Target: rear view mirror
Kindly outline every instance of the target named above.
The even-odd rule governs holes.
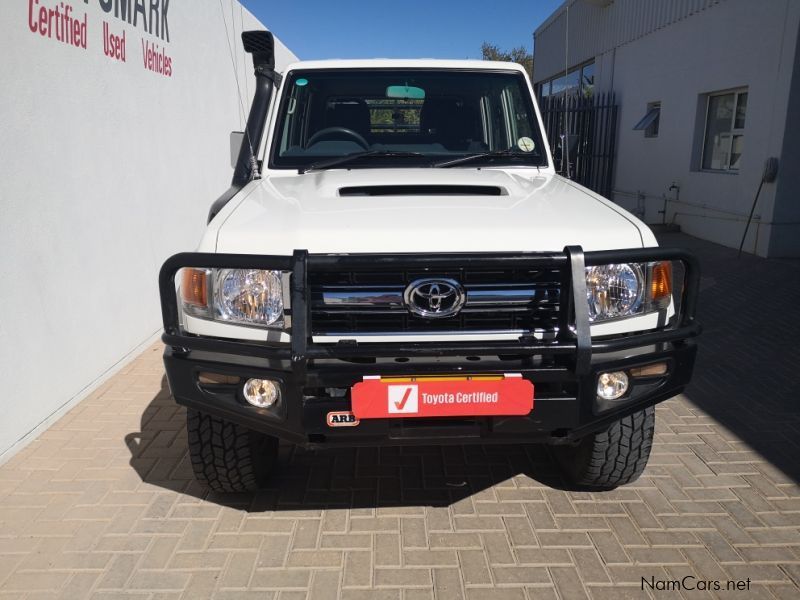
[[[241,146],[244,140],[244,132],[236,131],[230,132],[230,155],[231,167],[235,169],[236,167]]]
[[[425,92],[422,88],[404,85],[394,85],[392,86],[388,86],[386,90],[386,98],[403,99],[425,99]]]

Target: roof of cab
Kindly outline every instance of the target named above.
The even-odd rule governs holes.
[[[326,60],[301,61],[289,64],[284,71],[314,69],[332,69],[389,68],[428,69],[434,68],[447,69],[496,70],[505,70],[524,71],[524,67],[516,63],[497,61],[473,60],[407,59],[332,59]]]

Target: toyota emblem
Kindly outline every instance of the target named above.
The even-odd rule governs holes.
[[[404,293],[404,302],[411,313],[426,318],[442,318],[454,316],[460,311],[466,301],[466,294],[463,288],[457,281],[450,279],[418,279],[409,284]]]

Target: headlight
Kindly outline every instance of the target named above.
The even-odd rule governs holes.
[[[589,310],[589,318],[591,322],[636,314],[641,305],[644,288],[644,280],[640,264],[613,264],[586,268],[587,299]]]
[[[282,278],[282,271],[246,269],[187,269],[182,270],[181,297],[184,311],[192,316],[235,324],[263,327],[283,327],[284,315]]]
[[[671,297],[671,262],[659,262],[657,263],[636,263],[601,265],[586,268],[587,298],[590,322],[596,322],[642,314],[667,308]]]
[[[283,298],[280,271],[224,269],[216,272],[214,289],[215,319],[255,325],[273,325],[283,318]]]

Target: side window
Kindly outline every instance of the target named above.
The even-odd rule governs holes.
[[[310,94],[308,86],[304,85],[295,85],[293,88],[287,101],[286,113],[287,117],[284,122],[284,127],[281,135],[280,150],[283,152],[290,148],[302,146],[305,133],[306,124],[306,112],[310,102]]]
[[[533,136],[532,126],[533,120],[528,114],[527,104],[521,95],[521,90],[520,86],[510,86],[507,90],[509,98],[509,106],[512,126],[513,140],[517,140],[520,137],[524,136],[529,137]]]
[[[505,101],[505,92],[500,93],[496,92],[484,96],[482,103],[488,117],[488,131],[489,135],[488,140],[489,150],[506,150],[510,145],[508,142],[508,119],[506,118]]]
[[[521,138],[526,138],[535,139],[536,137],[532,129],[535,123],[534,116],[529,114],[527,106],[528,104],[522,96],[522,90],[520,85],[510,85],[503,90],[502,97],[503,118],[506,137],[504,148],[516,147]]]

